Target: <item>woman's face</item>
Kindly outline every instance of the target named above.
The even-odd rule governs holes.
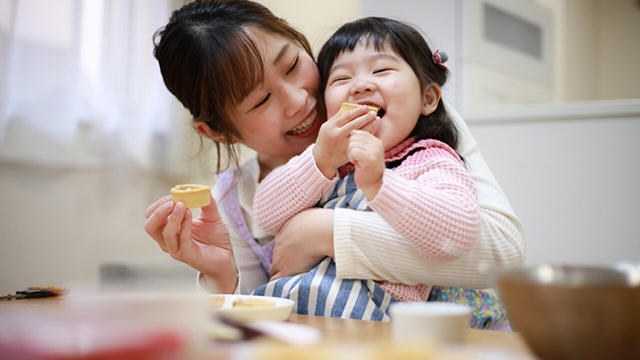
[[[251,92],[234,110],[230,115],[242,138],[235,140],[263,154],[289,157],[299,154],[315,141],[321,124],[325,118],[323,109],[318,109],[318,100],[319,74],[316,65],[311,56],[289,39],[279,35],[253,29],[250,29],[253,38],[262,56],[265,70],[264,82]]]

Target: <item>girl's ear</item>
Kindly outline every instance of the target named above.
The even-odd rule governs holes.
[[[439,102],[441,98],[441,89],[439,85],[435,83],[429,83],[426,88],[424,94],[424,101],[423,105],[422,114],[426,116],[432,114],[437,108]]]
[[[194,121],[194,126],[197,131],[201,134],[206,136],[217,142],[222,143],[228,143],[227,138],[222,134],[216,131],[214,131],[203,121],[197,120],[199,121]],[[236,142],[232,141],[232,144]]]

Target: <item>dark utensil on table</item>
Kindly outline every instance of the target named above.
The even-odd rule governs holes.
[[[22,291],[18,291],[14,294],[8,294],[5,296],[0,296],[0,300],[24,299],[27,298],[36,298],[55,297],[64,295],[69,292],[69,288],[60,287],[56,287],[47,286],[43,287],[30,287]]]
[[[511,326],[522,335],[534,353],[543,360],[640,359],[640,266],[624,265],[613,267],[585,267],[550,265],[538,265],[523,268],[499,270],[493,273],[493,281],[507,310]]]

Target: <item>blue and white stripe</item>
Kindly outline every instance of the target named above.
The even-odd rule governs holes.
[[[260,287],[254,291],[253,295],[270,296],[293,299],[296,303],[292,312],[298,314],[381,321],[389,321],[388,309],[389,305],[397,301],[373,281],[369,280],[343,279],[336,278],[336,265],[332,258],[327,257],[313,269],[308,272],[270,282]]]

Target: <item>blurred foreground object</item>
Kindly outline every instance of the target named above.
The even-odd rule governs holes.
[[[640,332],[637,328],[640,321],[640,267],[633,265],[622,265],[614,267],[583,267],[552,265],[539,265],[524,268],[499,270],[494,275],[495,286],[506,306],[511,324],[515,331],[520,332],[535,354],[544,360],[635,359],[640,359]]]
[[[69,291],[69,289],[62,287],[58,287],[47,286],[43,287],[30,287],[22,291],[18,291],[14,294],[8,294],[5,296],[0,296],[0,300],[24,299],[29,298],[35,298],[54,297],[66,295]]]
[[[149,359],[199,359],[206,344],[207,300],[205,296],[181,293],[157,292],[135,293],[99,293],[74,290],[55,311],[43,312],[41,307],[0,314],[0,358],[15,359]]]

